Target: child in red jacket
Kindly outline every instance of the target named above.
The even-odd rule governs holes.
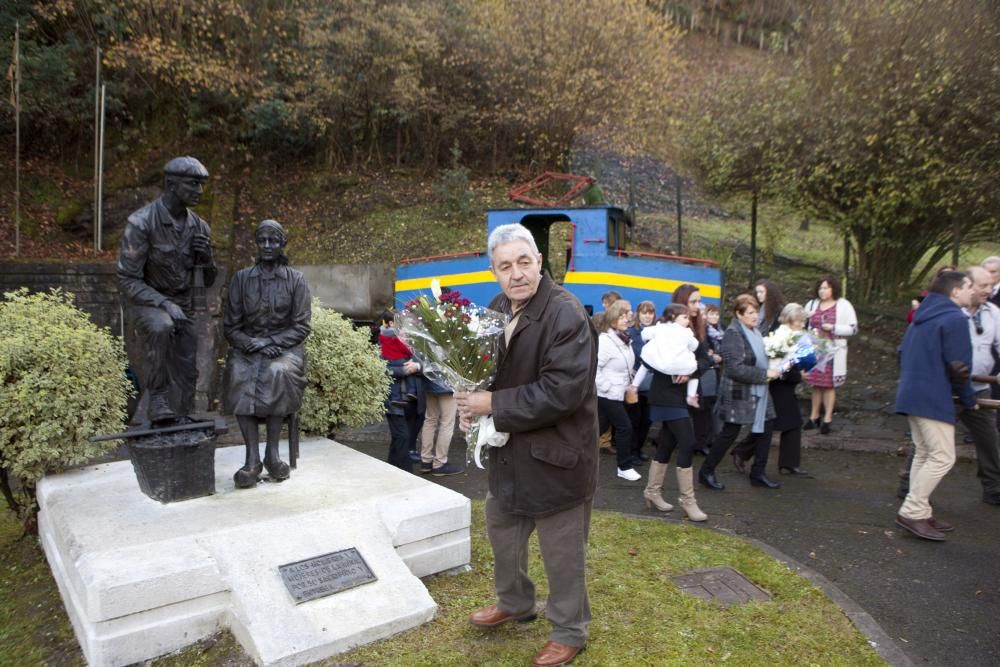
[[[413,355],[412,351],[404,341],[398,337],[397,333],[393,326],[393,312],[385,311],[381,317],[378,340],[383,358],[390,361],[411,361]],[[400,385],[400,394],[404,401],[416,400],[415,379],[407,375],[399,379]]]

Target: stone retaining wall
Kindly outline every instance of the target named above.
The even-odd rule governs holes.
[[[47,291],[52,288],[60,288],[75,295],[76,304],[90,315],[95,323],[103,327],[109,327],[114,334],[121,335],[121,317],[114,263],[87,263],[81,264],[26,262],[0,262],[0,293],[11,291],[20,287],[27,287],[33,292]]]

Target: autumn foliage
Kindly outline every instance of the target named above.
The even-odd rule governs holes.
[[[48,0],[13,0],[13,10],[0,11],[4,41],[12,18],[20,16],[25,43],[24,75],[25,123],[43,123],[30,112],[32,101],[46,91],[39,67],[46,54],[58,48],[66,67],[45,75],[58,79],[57,88],[76,100],[92,99],[95,44],[102,47],[112,126],[142,128],[168,118],[196,137],[224,138],[260,152],[311,157],[331,165],[355,164],[445,166],[456,142],[467,162],[495,168],[561,158],[580,133],[614,133],[620,141],[639,147],[645,137],[662,132],[669,115],[663,107],[679,64],[672,50],[677,34],[666,17],[641,0],[353,0],[338,3],[325,0],[147,0],[143,2]],[[30,134],[35,144],[89,136],[92,110],[86,103],[37,110],[57,135]],[[0,122],[9,127],[9,110],[3,110]]]

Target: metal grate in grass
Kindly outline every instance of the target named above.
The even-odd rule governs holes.
[[[670,577],[683,592],[699,599],[716,601],[724,605],[741,604],[752,601],[767,601],[772,598],[768,592],[754,584],[738,571],[728,567],[718,567],[707,569],[695,570],[685,574]]]

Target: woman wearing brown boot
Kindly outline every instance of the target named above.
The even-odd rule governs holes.
[[[697,367],[692,350],[685,353],[674,350],[667,354],[646,353],[648,346],[651,353],[662,340],[674,339],[678,332],[670,327],[688,327],[688,308],[680,304],[672,304],[664,310],[661,326],[668,327],[661,333],[653,333],[650,338],[659,338],[643,348],[643,364],[636,377],[636,384],[640,383],[647,372],[653,374],[649,397],[652,419],[662,421],[662,426],[650,467],[648,483],[643,495],[648,509],[654,507],[661,511],[670,511],[674,507],[662,499],[662,487],[672,452],[677,449],[676,471],[680,496],[679,501],[689,519],[703,522],[708,518],[698,507],[694,497],[693,486],[692,461],[695,439],[688,407],[697,403],[697,395],[688,396],[688,383],[692,376],[697,374]],[[682,336],[676,336],[677,340],[683,340]],[[661,346],[661,352],[667,351]]]

